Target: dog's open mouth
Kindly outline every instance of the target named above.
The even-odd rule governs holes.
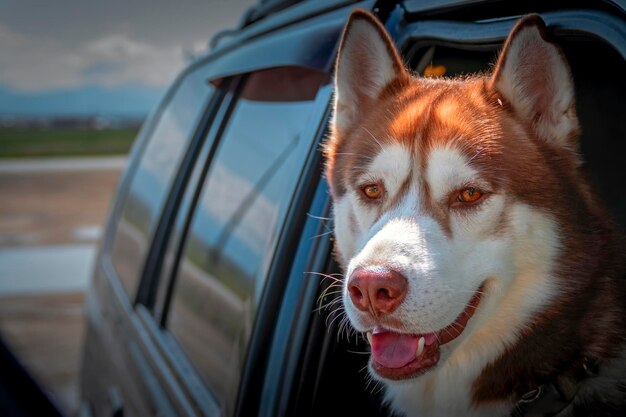
[[[440,357],[440,346],[450,342],[460,336],[477,308],[481,298],[482,292],[480,288],[474,295],[466,307],[453,323],[438,331],[424,334],[409,334],[399,333],[382,328],[377,328],[367,334],[368,339],[371,345],[371,365],[373,370],[383,378],[394,380],[405,379],[421,375],[438,364]]]

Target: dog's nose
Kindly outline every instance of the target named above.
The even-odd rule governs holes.
[[[403,275],[396,271],[381,267],[375,268],[355,269],[349,278],[347,287],[352,301],[356,308],[362,311],[369,311],[376,315],[393,312],[402,302],[407,292],[408,283],[406,279]]]

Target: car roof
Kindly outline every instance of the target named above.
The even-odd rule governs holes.
[[[481,15],[486,16],[493,14],[500,17],[503,13],[516,14],[523,14],[532,9],[539,13],[547,7],[551,9],[566,8],[596,8],[607,9],[626,16],[626,0],[557,0],[547,3],[542,0],[529,0],[519,3],[505,0],[385,0],[385,7],[392,7],[399,2],[408,14],[415,17],[420,16],[424,18],[446,15],[470,19],[474,17],[471,13],[467,14],[468,8],[478,11],[482,10]],[[293,10],[295,21],[304,18],[308,15],[314,15],[330,10],[362,2],[358,0],[257,0],[243,15],[237,27],[218,32],[210,41],[211,49],[226,38],[234,37],[243,30],[282,12],[297,5],[298,11]],[[484,14],[485,8],[492,11]],[[374,8],[382,1],[378,0]]]
[[[511,4],[506,0],[406,0],[404,1],[398,0],[391,3],[404,3],[406,10],[412,13],[445,13],[456,9],[483,4],[488,4],[492,6],[498,5]],[[274,14],[296,4],[306,2],[320,2],[320,0],[258,0],[246,13],[241,23],[241,27],[247,26],[270,15]],[[626,0],[603,0],[593,3],[600,3],[626,14]],[[563,7],[580,7],[593,2],[588,0],[573,0],[557,1],[550,6],[554,7],[556,3],[561,3]],[[322,0],[329,6],[339,6],[358,2],[354,0]],[[530,0],[531,3],[545,3],[542,1],[536,1]]]

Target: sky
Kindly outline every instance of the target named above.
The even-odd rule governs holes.
[[[166,88],[185,65],[190,55],[206,50],[211,35],[221,30],[237,26],[244,12],[256,0],[38,0],[1,0],[0,5],[0,116],[29,116],[105,114],[138,116],[145,115],[155,106]]]

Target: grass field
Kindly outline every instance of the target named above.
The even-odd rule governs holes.
[[[139,129],[129,128],[93,130],[85,129],[50,129],[28,128],[0,128],[0,158],[41,157],[64,156],[89,156],[120,155],[127,154]]]

